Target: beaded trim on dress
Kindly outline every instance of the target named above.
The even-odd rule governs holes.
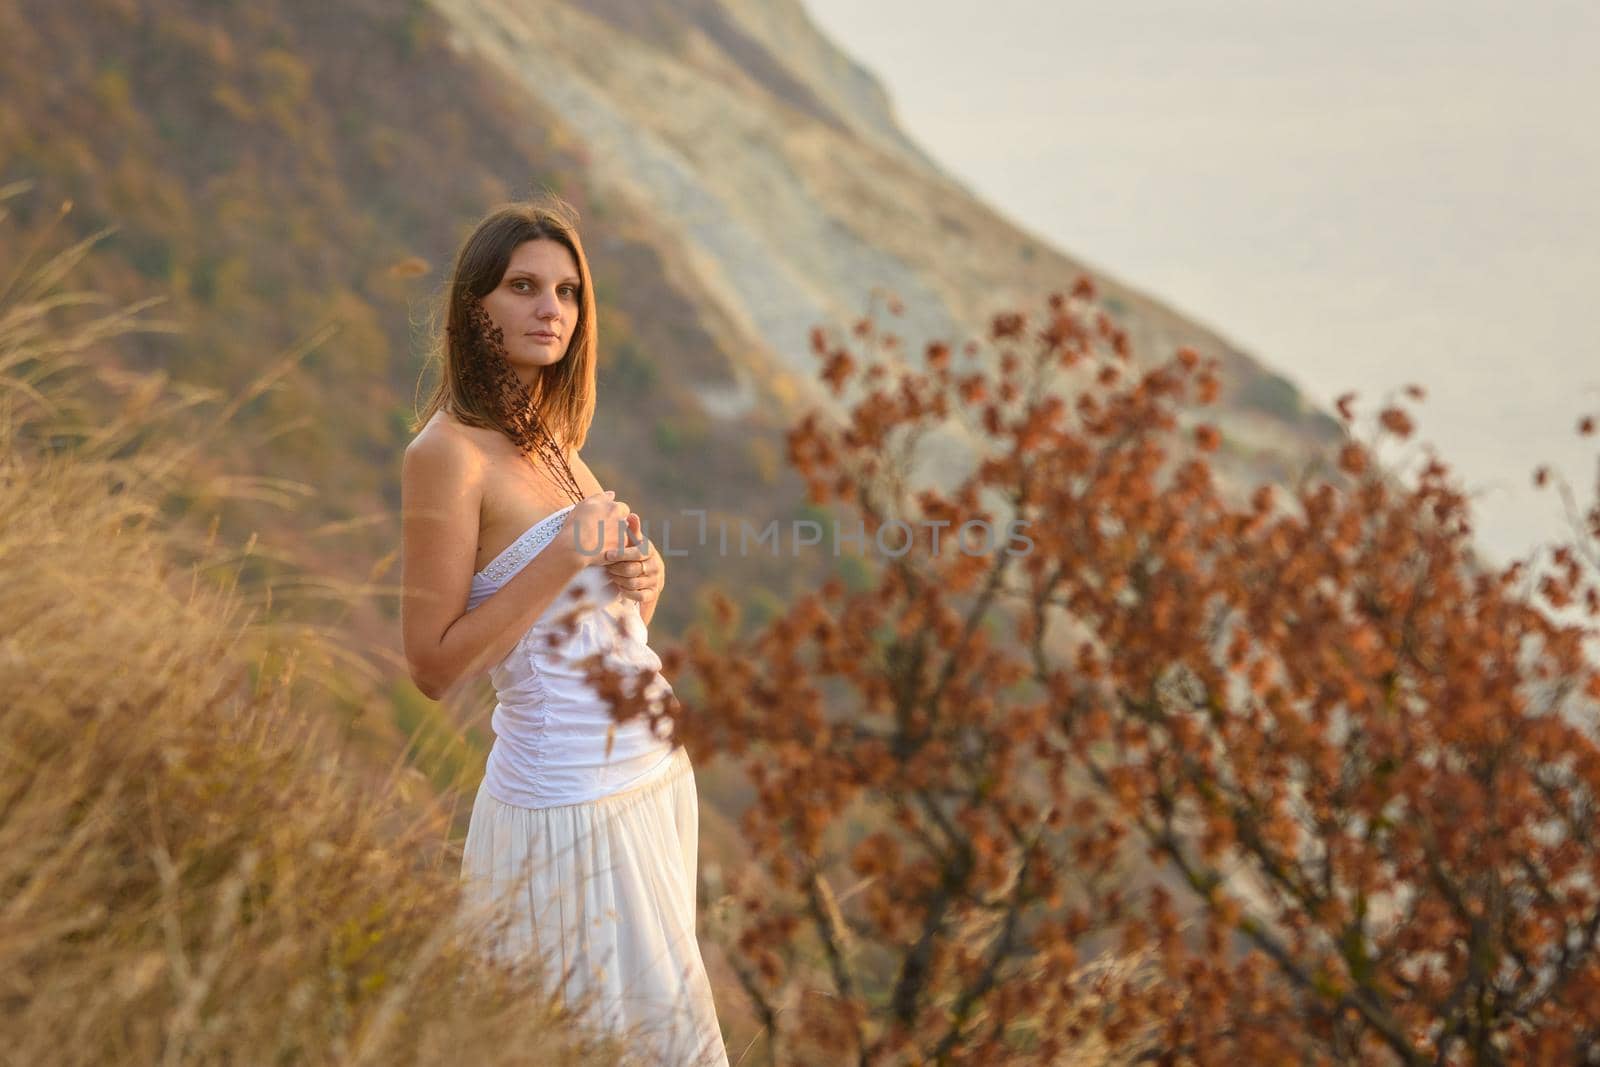
[[[540,520],[530,527],[499,555],[474,576],[498,585],[517,571],[550,542],[562,528],[566,516],[577,504],[571,504]]]

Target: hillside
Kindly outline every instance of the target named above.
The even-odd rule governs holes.
[[[487,204],[544,186],[570,198],[582,211],[602,306],[602,404],[586,458],[647,514],[698,506],[764,521],[794,511],[798,486],[780,470],[778,434],[796,405],[816,401],[808,336],[814,325],[851,323],[879,287],[900,295],[909,340],[973,337],[996,308],[1028,305],[1088,269],[1143,357],[1163,357],[1183,343],[1228,361],[1224,458],[1253,474],[1280,473],[1333,434],[1332,422],[1304,405],[1291,385],[1210,331],[1024,233],[947,177],[897,128],[884,88],[821,36],[796,2],[506,3],[487,0],[320,5],[291,0],[239,9],[200,3],[93,0],[70,9],[31,0],[6,8],[0,75],[7,105],[0,124],[0,180],[33,179],[38,191],[17,206],[43,217],[68,198],[77,235],[117,226],[92,259],[95,285],[127,299],[162,295],[179,335],[142,337],[107,356],[198,384],[235,389],[265,363],[309,339],[315,344],[277,387],[245,408],[236,460],[254,472],[304,484],[292,515],[274,507],[234,517],[316,569],[362,575],[396,543],[397,460],[418,380],[427,314],[457,239]],[[679,570],[658,619],[674,633],[691,619],[697,588],[715,568],[729,588],[782,581],[752,561],[693,561]],[[384,619],[362,616],[351,623],[382,642]],[[352,523],[338,537],[307,539],[324,522]]]

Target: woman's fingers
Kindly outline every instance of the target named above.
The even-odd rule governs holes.
[[[635,599],[640,599],[649,593],[654,587],[654,581],[649,576],[631,577],[620,577],[613,575],[610,580],[622,593]]]
[[[643,599],[654,592],[659,585],[659,563],[649,559],[643,560],[626,560],[606,565],[609,578],[623,593],[633,599]]]
[[[648,558],[654,553],[647,541],[640,544],[630,545],[609,550],[605,554],[605,559],[607,563],[626,561],[640,561]]]
[[[641,602],[656,593],[659,583],[661,565],[650,542],[643,537],[642,527],[637,515],[630,512],[627,518],[630,536],[635,542],[609,550],[602,557],[611,580],[624,597]]]

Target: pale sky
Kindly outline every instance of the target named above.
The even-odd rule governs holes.
[[[1600,71],[1600,5],[1591,1],[1351,0],[1338,4],[1253,0],[1126,0],[1120,3],[916,0],[803,0],[825,33],[884,82],[903,127],[948,170],[1000,212],[1060,249],[1155,296],[1263,360],[1328,408],[1339,393],[1356,390],[1358,411],[1372,411],[1387,392],[1416,380],[1429,390],[1416,413],[1421,431],[1472,494],[1480,546],[1494,563],[1521,556],[1568,527],[1557,496],[1529,488],[1532,468],[1547,461],[1574,483],[1580,504],[1592,499],[1600,437],[1576,438],[1579,415],[1600,412]]]

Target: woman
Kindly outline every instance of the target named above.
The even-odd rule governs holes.
[[[671,739],[670,691],[645,630],[663,588],[665,569],[627,505],[602,488],[579,455],[594,411],[597,322],[590,274],[570,206],[553,197],[545,204],[515,203],[496,209],[479,223],[460,250],[448,288],[447,327],[438,349],[443,371],[403,460],[403,637],[411,678],[432,699],[487,668],[495,688],[494,741],[472,811],[461,871],[464,904],[489,913],[498,953],[543,964],[571,1007],[623,1035],[650,1063],[727,1064],[727,1060],[695,931],[698,801],[688,753]],[[614,674],[587,673],[597,663]]]

